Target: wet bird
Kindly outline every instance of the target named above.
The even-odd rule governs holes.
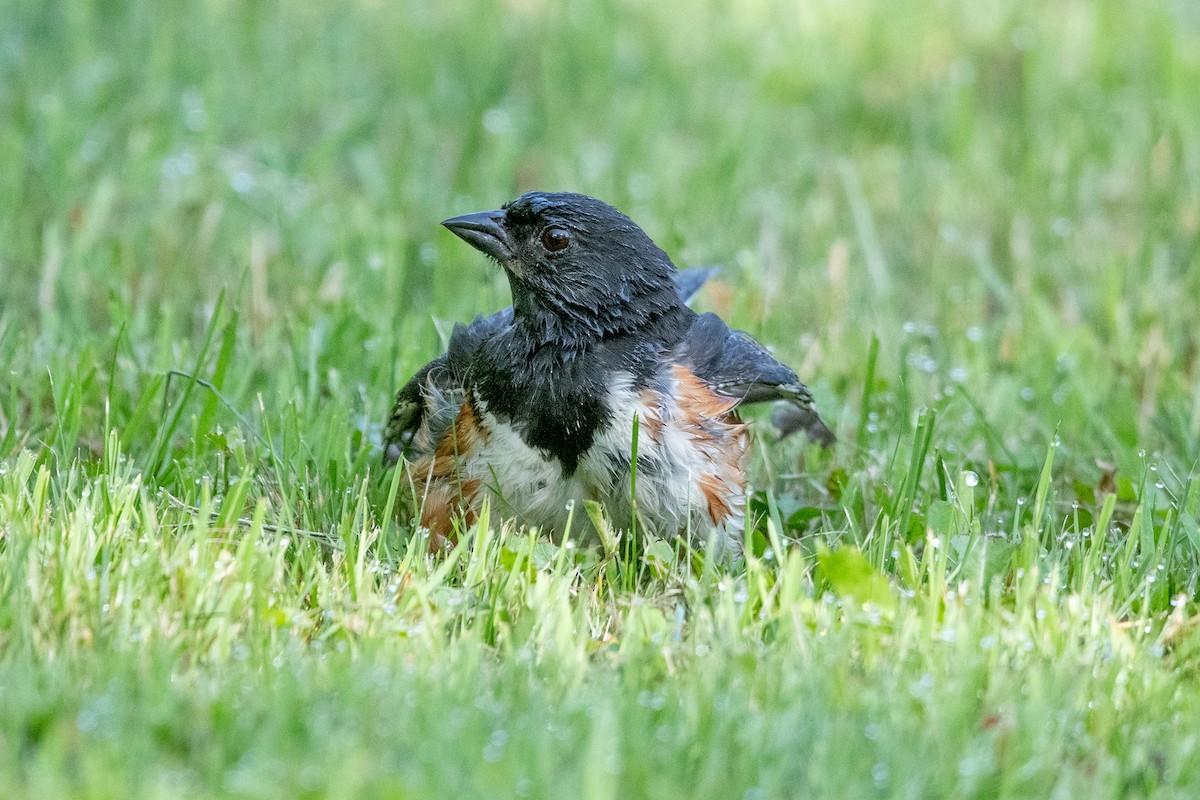
[[[598,200],[581,194],[529,192],[501,208],[447,219],[442,225],[501,265],[510,283],[513,307],[454,328],[446,353],[418,371],[398,393],[385,433],[385,458],[391,463],[404,459],[420,505],[420,525],[429,531],[431,551],[451,546],[461,525],[471,525],[488,496],[495,513],[560,537],[573,519],[572,537],[592,535],[582,501],[599,501],[615,527],[630,528],[636,508],[638,529],[660,536],[680,536],[733,553],[740,552],[746,497],[745,467],[748,439],[737,410],[741,404],[784,400],[789,411],[777,417],[825,447],[835,441],[803,383],[749,334],[731,329],[713,313],[697,314],[685,303],[713,270],[677,270],[668,256],[626,215]]]

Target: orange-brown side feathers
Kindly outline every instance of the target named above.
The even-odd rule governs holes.
[[[645,410],[639,421],[639,429],[655,444],[661,444],[663,435],[665,422],[662,411],[664,399],[661,393],[652,389],[645,389],[640,393],[639,398],[642,406]]]
[[[709,517],[715,525],[721,525],[732,513],[732,496],[726,481],[713,474],[704,474],[699,477],[698,483],[706,502]]]
[[[682,427],[708,462],[709,469],[699,475],[697,484],[704,499],[709,517],[715,525],[720,525],[744,509],[745,472],[744,467],[747,444],[746,430],[735,411],[737,400],[716,395],[702,380],[685,367],[677,366],[674,370],[676,385],[676,402],[682,417]]]
[[[719,419],[732,412],[738,403],[736,399],[718,395],[694,373],[686,367],[678,365],[673,368],[673,376],[676,382],[676,402],[680,408],[695,416],[698,421],[709,419]],[[732,421],[737,421],[736,416]]]
[[[459,518],[465,525],[473,524],[477,515],[477,503],[480,481],[473,479],[462,480],[461,471],[463,464],[473,456],[487,437],[487,431],[482,427],[480,418],[469,398],[461,407],[454,424],[437,443],[433,453],[412,465],[411,473],[420,486],[423,499],[419,524],[430,531],[429,552],[440,552],[455,544],[454,521]]]

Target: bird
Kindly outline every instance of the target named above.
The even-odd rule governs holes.
[[[714,268],[679,269],[631,218],[599,199],[577,193],[530,191],[496,209],[453,217],[440,224],[502,267],[510,286],[513,306],[454,328],[445,353],[419,370],[398,392],[382,437],[385,462],[404,464],[419,505],[418,525],[428,536],[431,553],[455,546],[458,532],[475,523],[486,501],[497,514],[555,537],[597,538],[589,514],[575,513],[587,501],[597,501],[613,526],[662,538],[676,537],[735,556],[741,554],[746,507],[746,464],[750,439],[738,410],[744,404],[783,401],[788,410],[775,418],[825,448],[836,441],[797,374],[748,333],[732,329],[715,313],[696,313],[686,302],[713,273]]]

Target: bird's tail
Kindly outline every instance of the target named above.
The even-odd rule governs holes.
[[[803,429],[809,440],[826,449],[836,442],[836,436],[822,419],[816,409],[810,404],[789,403],[777,405],[773,412],[772,422],[783,438]]]

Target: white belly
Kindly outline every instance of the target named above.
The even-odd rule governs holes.
[[[744,489],[741,484],[741,471],[746,439],[739,423],[708,423],[723,425],[730,438],[715,448],[681,410],[659,396],[636,393],[625,380],[613,389],[607,401],[616,418],[583,455],[573,475],[566,477],[559,461],[527,445],[513,428],[484,411],[484,426],[490,433],[466,465],[466,472],[489,491],[494,512],[560,538],[571,519],[571,538],[595,538],[595,532],[584,510],[584,501],[597,501],[604,507],[609,524],[616,530],[629,530],[634,511],[632,462],[635,416],[638,424],[636,486],[637,528],[662,537],[684,535],[700,546],[716,531],[719,546],[740,550],[744,515]],[[715,514],[705,487],[719,486],[729,502],[729,514]]]

